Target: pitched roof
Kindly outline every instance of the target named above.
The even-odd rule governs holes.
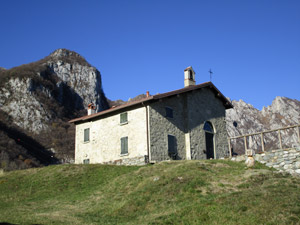
[[[185,69],[183,70],[185,71],[189,70],[193,70],[192,66],[190,66]]]
[[[199,89],[208,87],[209,88],[210,88],[215,92],[217,97],[219,97],[222,101],[226,109],[233,108],[233,106],[221,92],[210,82],[207,82],[197,85],[190,86],[180,89],[169,92],[158,94],[143,98],[139,100],[131,102],[105,110],[97,113],[73,119],[68,122],[72,123],[76,123],[76,122],[89,120],[93,118],[99,117],[106,114],[121,110],[122,109],[141,104],[145,104],[143,103],[148,102],[155,100],[158,100],[164,98],[169,97],[180,94]]]

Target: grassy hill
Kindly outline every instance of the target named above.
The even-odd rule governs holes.
[[[128,166],[92,165],[60,165],[9,172],[0,175],[0,223],[21,224],[159,224],[291,224],[300,224],[300,179],[286,175],[278,173],[259,164],[253,169],[246,169],[243,163],[220,160],[204,161],[172,161],[142,167]]]

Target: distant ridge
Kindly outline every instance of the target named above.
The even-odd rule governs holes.
[[[246,103],[242,100],[236,101],[232,101],[234,108],[226,111],[226,118],[228,135],[231,137],[236,136],[269,130],[285,127],[292,125],[300,124],[300,101],[295,99],[289,99],[291,98],[277,96],[273,101],[271,105],[263,108],[261,111],[255,108],[250,104]],[[292,144],[297,142],[297,137],[296,132],[290,131],[282,133],[283,145],[287,146],[287,145],[291,146]],[[271,135],[266,135],[267,139],[266,140],[268,147],[275,149],[279,147],[278,144],[277,134],[273,134]],[[261,141],[259,136],[253,138],[249,144],[249,148],[256,150],[261,149]],[[240,154],[244,154],[244,149],[243,140],[239,140],[238,144],[235,147],[234,151]]]

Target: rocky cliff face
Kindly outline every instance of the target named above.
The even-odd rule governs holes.
[[[93,102],[97,106],[98,112],[108,108],[108,104],[103,91],[100,72],[95,68],[89,65],[84,58],[75,52],[64,49],[58,49],[49,56],[40,61],[1,72],[0,77],[4,81],[0,90],[0,109],[12,117],[15,124],[26,130],[30,131],[37,134],[48,127],[50,122],[59,117],[72,118],[78,112],[86,108],[89,103]]]
[[[232,101],[234,108],[226,111],[226,116],[228,136],[232,137],[247,134],[270,130],[300,124],[300,101],[283,97],[276,97],[270,106],[264,107],[261,111],[248,104],[241,100],[237,101]],[[293,143],[297,143],[297,138],[296,129],[294,128],[286,131],[282,131],[281,134],[283,142],[283,147],[291,147]],[[275,149],[279,148],[278,133],[276,132],[265,135],[265,144],[267,149]],[[257,151],[262,151],[260,135],[256,135],[247,139],[248,144],[248,148],[251,148]],[[234,147],[234,151],[240,154],[244,154],[244,144],[243,140],[239,139],[231,142]]]
[[[62,49],[58,49],[49,56],[50,60],[46,63],[51,71],[58,76],[60,80],[56,85],[61,88],[66,84],[73,89],[75,94],[78,94],[82,102],[79,103],[78,106],[82,103],[85,108],[89,103],[93,103],[97,106],[97,110],[101,111],[108,108],[107,100],[106,99],[102,88],[102,84],[100,72],[94,67],[90,66],[78,53]],[[61,101],[63,96],[61,91],[58,99]]]
[[[24,65],[7,70],[0,68],[0,143],[10,140],[11,144],[9,148],[5,146],[0,146],[0,169],[2,164],[9,165],[9,160],[20,159],[30,159],[31,161],[36,158],[37,148],[41,149],[46,152],[49,150],[60,159],[66,161],[72,160],[74,153],[74,127],[67,122],[73,118],[81,116],[86,114],[86,108],[89,103],[94,103],[99,111],[106,110],[109,106],[103,91],[100,72],[96,68],[91,66],[82,56],[75,52],[64,49],[58,49],[48,56],[41,60],[36,62]],[[35,165],[44,164],[47,160],[43,159],[49,155],[40,157],[40,160],[35,163]],[[25,163],[20,162],[12,166],[20,165],[22,169]],[[12,151],[13,145],[18,151]],[[2,158],[6,160],[4,164]],[[6,118],[10,117],[9,122]]]

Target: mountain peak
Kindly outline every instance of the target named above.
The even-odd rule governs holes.
[[[50,56],[55,57],[65,57],[72,56],[83,57],[81,56],[77,53],[75,51],[67,50],[69,49],[60,48],[62,49],[58,49],[51,53]]]
[[[260,111],[256,109],[249,104],[241,100],[239,101],[233,101],[234,108],[226,111],[227,130],[230,137],[237,136],[244,134],[247,134],[265,131],[299,124],[300,120],[300,101],[295,99],[289,99],[291,98],[277,96],[273,101],[271,105],[265,107]],[[296,133],[291,129],[286,132],[281,131],[282,139],[282,143],[290,147],[292,143],[296,143],[298,140]],[[266,134],[265,144],[266,142],[270,150],[271,146],[273,149],[278,148],[278,141],[277,137],[278,133],[275,132]],[[262,151],[260,135],[255,135],[250,138],[252,138],[252,143],[249,143],[248,148],[254,149],[256,151]],[[234,151],[240,153],[244,153],[244,143],[242,139],[237,140],[232,140],[232,145],[235,145]]]
[[[86,60],[86,59],[79,54],[77,52],[62,48],[60,49],[58,49],[53,52],[47,57],[46,58],[48,61],[50,58],[50,61],[55,60],[53,61],[60,60],[65,61],[71,64],[72,64],[76,62],[80,64],[80,65],[87,66],[91,66]]]

